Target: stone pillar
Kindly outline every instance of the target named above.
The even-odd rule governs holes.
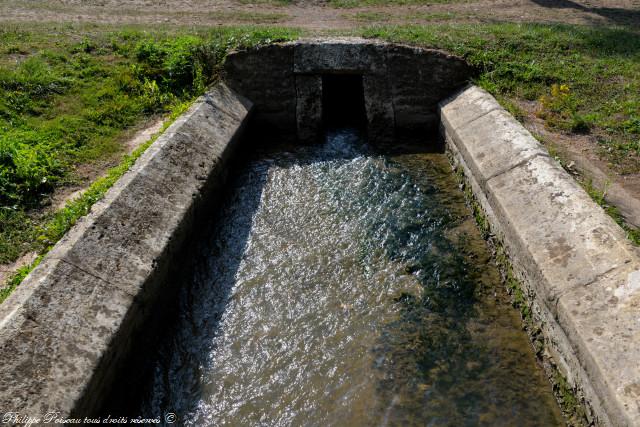
[[[303,143],[311,143],[315,142],[322,137],[322,77],[319,75],[301,75],[295,76],[296,88],[296,114],[297,136],[298,140]]]
[[[363,79],[364,100],[367,119],[367,129],[368,139],[373,143],[388,143],[393,142],[395,122],[391,88],[385,74],[378,75],[364,74]]]

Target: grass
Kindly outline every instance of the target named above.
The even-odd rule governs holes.
[[[288,39],[297,35],[295,30],[252,28],[229,28],[185,33],[151,32],[136,29],[104,30],[98,27],[86,28],[64,25],[30,30],[5,26],[0,31],[0,263],[11,262],[30,250],[43,254],[83,215],[130,166],[140,153],[141,148],[130,155],[123,154],[122,139],[127,130],[147,117],[179,112],[217,78],[220,65],[229,49]],[[46,208],[57,189],[80,180],[75,170],[107,160],[118,165],[91,185],[80,198],[69,202],[63,209],[56,211]],[[11,281],[9,288],[24,274],[23,268]]]
[[[216,29],[172,28],[148,30],[144,27],[114,28],[94,25],[82,26],[65,24],[29,30],[16,26],[4,25],[0,31],[0,263],[11,262],[29,250],[43,254],[106,190],[119,175],[98,183],[95,192],[87,191],[85,199],[58,212],[46,209],[54,190],[81,179],[76,173],[77,168],[110,159],[122,159],[122,138],[126,131],[146,118],[178,111],[217,78],[219,67],[229,49],[296,37],[300,33],[290,29],[244,27],[224,27]],[[603,154],[620,174],[640,170],[640,37],[630,29],[536,24],[476,24],[443,23],[434,25],[375,26],[355,31],[358,35],[445,49],[465,57],[477,70],[476,83],[491,92],[516,116],[522,113],[512,99],[536,100],[540,108],[538,113],[550,128],[566,132],[589,132],[597,137]],[[360,12],[354,18],[364,22],[374,22],[385,18],[376,12]],[[121,164],[125,169],[131,158],[125,157]],[[620,222],[612,207],[604,207]]]
[[[345,15],[348,17],[358,22],[365,23],[374,23],[372,22],[380,23],[387,22],[391,20],[394,16],[387,13],[368,11],[364,12],[359,12],[353,15]]]
[[[415,5],[428,5],[441,4],[460,3],[466,0],[330,0],[328,5],[338,8],[359,8],[375,6],[392,6]]]
[[[445,49],[465,57],[478,71],[475,82],[502,100],[513,98],[538,101],[540,108],[538,114],[551,129],[571,133],[591,133],[597,137],[603,154],[617,172],[622,174],[640,172],[640,35],[630,29],[559,25],[527,24],[504,24],[484,25],[454,24],[438,24],[426,26],[384,26],[372,27],[359,32],[366,37],[374,37]]]
[[[256,24],[273,24],[282,22],[288,19],[289,15],[285,13],[269,12],[243,11],[234,11],[230,12],[211,12],[206,15],[207,17],[224,22],[232,22]]]

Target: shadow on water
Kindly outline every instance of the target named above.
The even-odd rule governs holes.
[[[295,144],[280,144],[274,149],[265,150],[256,147],[258,154],[239,159],[232,169],[242,171],[239,175],[232,177],[218,213],[210,217],[181,261],[182,265],[173,271],[170,280],[177,281],[179,289],[175,304],[169,303],[163,306],[165,311],[160,317],[156,316],[150,323],[159,322],[160,336],[141,337],[144,343],[137,343],[134,350],[145,353],[133,357],[122,379],[123,383],[115,387],[103,410],[105,414],[133,417],[154,418],[159,414],[176,413],[179,419],[190,413],[202,398],[203,387],[201,381],[211,362],[210,356],[215,350],[214,339],[220,332],[220,321],[230,300],[238,269],[245,253],[252,229],[253,218],[261,203],[262,192],[267,182],[270,167],[289,168],[299,167],[322,161],[347,161],[368,151],[364,144],[338,144],[335,149],[324,152],[322,159],[300,155],[300,147]],[[303,147],[301,152],[314,151],[313,147]],[[225,263],[216,262],[224,255]],[[272,160],[268,153],[277,153]]]
[[[422,193],[420,197],[411,197],[412,190],[403,194],[414,203],[402,205],[402,214],[391,214],[380,219],[385,226],[371,225],[368,247],[381,247],[386,259],[401,264],[420,283],[420,288],[397,293],[393,299],[400,315],[382,325],[380,338],[372,350],[375,355],[375,368],[378,372],[377,399],[384,403],[377,408],[380,425],[426,425],[435,426],[492,424],[497,425],[560,425],[562,421],[544,380],[527,368],[533,361],[524,334],[513,340],[519,320],[509,306],[508,297],[499,287],[500,279],[478,231],[464,206],[464,196],[457,189],[447,164],[427,156],[414,156],[394,150],[383,150],[384,156],[390,156],[389,167],[401,167],[409,181]],[[387,190],[400,187],[401,183],[394,183]],[[532,402],[533,395],[542,401]],[[375,230],[385,230],[382,235]]]
[[[111,415],[147,418],[156,418],[160,414],[189,412],[191,402],[199,402],[201,390],[198,383],[207,365],[208,354],[215,349],[208,345],[219,331],[219,322],[229,299],[235,276],[250,235],[253,215],[259,207],[262,190],[267,180],[268,167],[261,167],[231,179],[222,204],[214,204],[217,213],[201,220],[200,229],[192,233],[192,246],[188,247],[172,269],[168,281],[177,283],[177,295],[160,304],[162,309],[152,311],[151,318],[146,324],[151,332],[148,336],[137,337],[133,353],[127,367],[109,396],[102,412]],[[222,253],[230,254],[222,268],[213,262]],[[233,234],[234,238],[223,242],[215,237],[222,233]],[[245,158],[234,161],[232,168],[243,169]]]
[[[232,182],[225,202],[194,244],[192,254],[179,275],[180,289],[175,312],[167,313],[162,341],[149,346],[135,386],[123,392],[113,404],[125,413],[153,418],[172,411],[182,423],[193,425],[473,425],[559,425],[562,421],[548,386],[539,372],[514,310],[508,307],[506,294],[496,287],[500,279],[444,158],[412,147],[372,148],[357,137],[334,138],[322,147],[280,147],[276,150],[261,150]]]

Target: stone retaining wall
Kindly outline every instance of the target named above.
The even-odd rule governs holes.
[[[322,74],[360,74],[363,80],[369,139],[374,142],[390,142],[399,137],[411,137],[438,130],[437,106],[439,101],[467,82],[473,71],[463,59],[444,52],[357,38],[337,38],[333,39],[304,39],[290,43],[274,44],[232,53],[227,57],[225,65],[225,79],[229,86],[254,102],[256,109],[253,126],[260,135],[276,135],[309,143],[319,137],[322,126]]]
[[[542,325],[547,349],[560,370],[584,397],[599,425],[640,426],[640,284],[640,257],[637,249],[630,244],[623,231],[549,155],[533,137],[485,91],[471,85],[440,104],[441,131],[457,165],[462,168],[499,241],[503,244],[531,303],[535,320]]]
[[[132,169],[109,190],[105,198],[93,206],[91,213],[79,221],[0,307],[0,412],[12,411],[32,417],[41,417],[52,410],[62,417],[91,414],[99,409],[132,344],[132,340],[161,293],[168,292],[165,277],[171,262],[177,258],[193,225],[198,208],[208,199],[215,198],[221,188],[231,154],[247,119],[251,104],[223,85],[217,85],[169,127],[138,160]]]

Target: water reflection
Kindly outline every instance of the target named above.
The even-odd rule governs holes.
[[[562,423],[548,386],[536,365],[515,313],[496,284],[500,281],[441,154],[384,155],[367,146],[355,131],[340,131],[329,134],[325,145],[266,151],[251,161],[236,180],[235,189],[216,220],[216,227],[201,243],[200,255],[181,289],[178,327],[159,352],[152,383],[140,411],[149,414],[176,412],[184,425],[480,425],[556,425]]]

